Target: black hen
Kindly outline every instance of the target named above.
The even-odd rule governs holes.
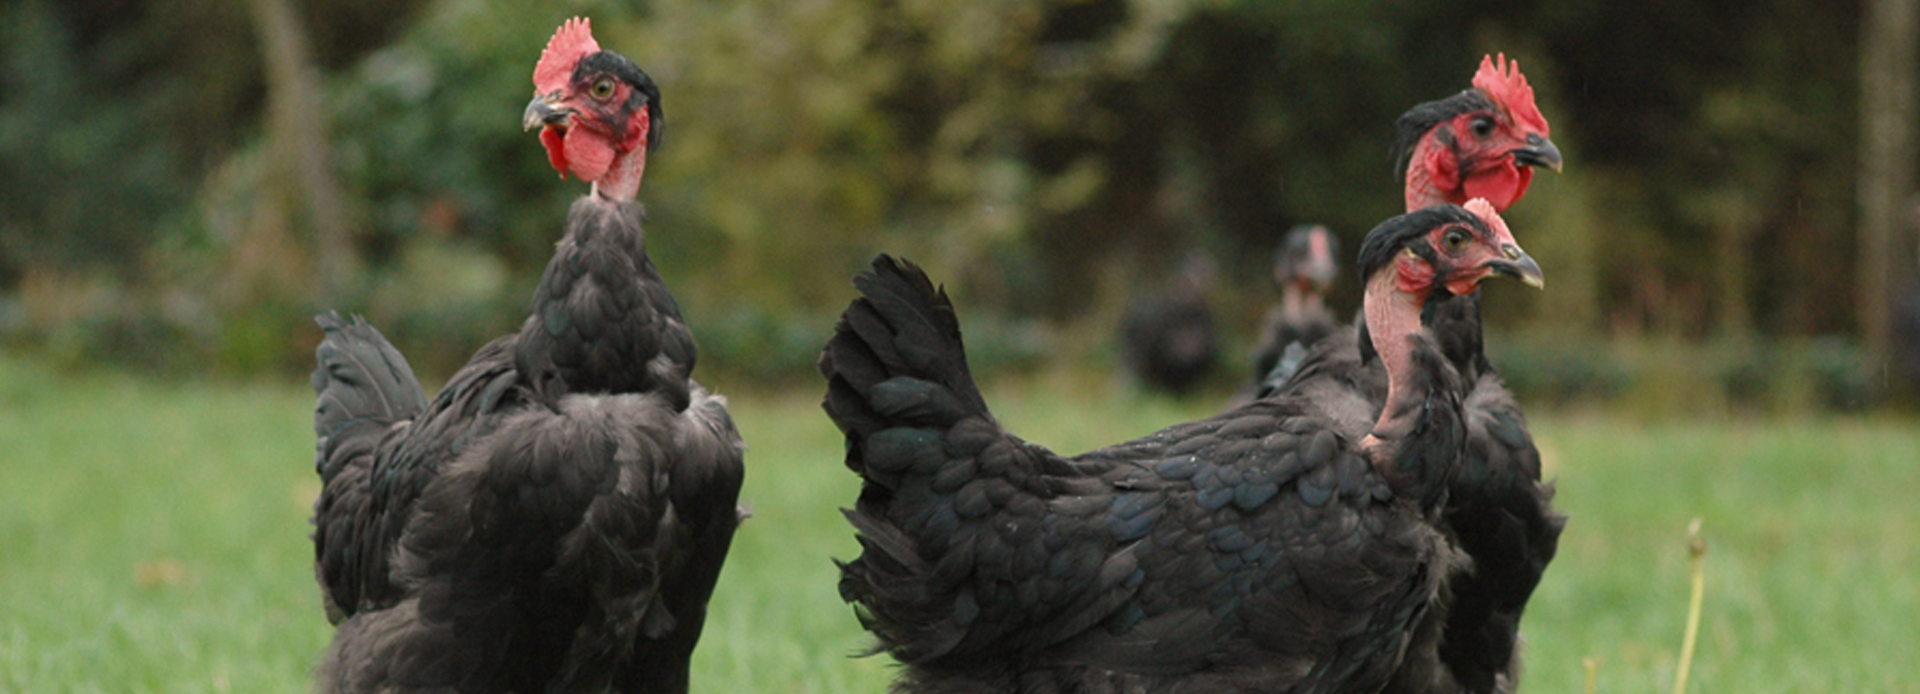
[[[575,203],[522,330],[489,342],[429,404],[402,356],[365,321],[319,316],[326,335],[317,351],[316,465],[324,485],[314,513],[316,570],[336,635],[318,674],[320,692],[686,692],[688,660],[702,629],[707,603],[739,521],[736,501],[743,473],[742,444],[722,400],[688,379],[696,361],[693,339],[643,246],[641,206],[631,200],[639,171],[621,163],[645,156],[647,123],[659,122],[658,90],[630,61],[595,49],[570,77],[585,85],[616,79],[642,124],[630,147],[611,146],[612,166],[593,178],[595,193]],[[592,42],[583,21],[564,26],[546,54],[582,63],[579,48]],[[599,114],[572,113],[542,123],[582,133]],[[592,144],[584,140],[567,144],[577,157]],[[560,100],[544,90],[534,105]]]
[[[854,282],[864,296],[849,306],[820,359],[829,387],[824,407],[847,437],[847,464],[865,480],[856,507],[847,512],[864,551],[842,567],[841,591],[885,650],[907,665],[899,691],[934,692],[1372,691],[1385,683],[1453,560],[1449,543],[1432,525],[1465,442],[1460,402],[1465,387],[1417,323],[1421,302],[1501,272],[1538,281],[1538,268],[1496,227],[1457,206],[1406,214],[1376,227],[1360,257],[1384,350],[1394,356],[1395,397],[1376,423],[1354,427],[1310,399],[1284,393],[1227,413],[1068,459],[1021,440],[996,423],[971,379],[952,306],[917,268],[883,256]]]
[[[1213,273],[1211,261],[1203,256],[1193,255],[1186,260],[1172,283],[1162,291],[1138,299],[1128,307],[1122,318],[1120,342],[1123,365],[1148,387],[1177,395],[1187,394],[1197,387],[1214,365],[1218,349],[1218,336],[1206,295]]]
[[[1273,271],[1274,280],[1282,289],[1282,303],[1268,311],[1263,323],[1260,342],[1255,347],[1252,385],[1244,399],[1251,399],[1253,393],[1275,391],[1289,379],[1314,345],[1341,327],[1324,304],[1324,296],[1338,274],[1338,241],[1326,227],[1319,225],[1301,225],[1288,232],[1277,251]]]
[[[1911,282],[1895,293],[1891,306],[1892,316],[1890,336],[1895,371],[1907,378],[1907,387],[1920,393],[1920,282]]]

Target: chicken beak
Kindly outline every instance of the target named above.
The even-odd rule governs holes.
[[[565,128],[571,115],[571,109],[554,107],[553,100],[558,94],[548,96],[536,95],[529,104],[523,114],[523,130],[531,130],[537,127],[549,125]]]
[[[1540,289],[1544,289],[1544,274],[1537,262],[1515,244],[1507,243],[1500,246],[1504,258],[1489,261],[1483,265],[1494,275],[1503,275],[1516,278],[1525,284]]]
[[[1551,140],[1537,133],[1528,135],[1526,139],[1527,146],[1513,150],[1515,161],[1520,164],[1533,167],[1546,167],[1560,173],[1563,163],[1562,154]]]

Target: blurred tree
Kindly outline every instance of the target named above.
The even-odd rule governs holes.
[[[321,101],[305,29],[289,0],[252,0],[253,14],[264,55],[270,107],[266,119],[271,160],[279,164],[279,176],[281,197],[301,208],[314,238],[317,296],[325,302],[339,297],[353,269],[354,251],[350,248],[341,192],[329,156],[329,129]],[[287,195],[287,188],[297,188],[298,195]]]
[[[226,315],[213,339],[244,339],[303,363],[302,314],[318,306],[324,249],[348,248],[339,301],[452,361],[515,321],[579,185],[555,180],[533,138],[516,127],[539,46],[568,14],[592,15],[601,44],[632,56],[664,86],[665,138],[641,196],[652,210],[652,248],[706,340],[804,374],[807,357],[783,354],[824,334],[850,274],[881,249],[921,258],[984,316],[1040,317],[1105,336],[1131,290],[1166,278],[1176,257],[1196,248],[1221,258],[1225,327],[1245,333],[1269,289],[1264,266],[1280,233],[1296,221],[1326,222],[1351,243],[1401,204],[1388,148],[1392,120],[1410,105],[1463,90],[1481,54],[1500,50],[1523,61],[1569,163],[1565,176],[1544,175],[1512,217],[1525,242],[1556,276],[1553,293],[1490,295],[1495,325],[1705,337],[1717,326],[1769,337],[1857,333],[1870,326],[1849,309],[1876,254],[1856,233],[1871,155],[1912,168],[1915,157],[1869,143],[1863,101],[1885,91],[1861,85],[1869,4],[1791,0],[1560,0],[1551,3],[1199,0],[650,0],[639,5],[583,0],[554,7],[496,0],[349,0],[297,4],[324,104],[311,125],[271,126],[262,15],[225,0],[18,0],[0,7],[0,95],[0,295],[159,296],[129,310],[164,313],[196,302]],[[333,160],[344,201],[313,204],[296,177],[275,192],[272,171],[290,156],[267,141],[285,132],[325,134]],[[263,312],[208,300],[248,261],[302,287]],[[249,243],[248,223],[307,210],[337,213],[348,231],[342,245],[313,224],[292,225],[280,241]],[[28,274],[89,278],[139,289],[92,293],[87,282],[30,282]],[[1358,299],[1350,284],[1331,299],[1348,308]]]
[[[229,288],[203,277],[228,267],[204,260],[232,241],[210,235],[198,205],[205,180],[253,140],[267,95],[256,28],[246,4],[218,0],[17,0],[0,8],[0,164],[0,284],[0,327],[10,339],[29,331],[60,351],[151,365],[197,361],[194,347],[218,331],[207,311],[208,297]],[[313,56],[323,64],[343,64],[388,39],[419,0],[385,1],[302,4],[304,23],[324,29],[328,37]],[[252,249],[272,255],[300,248],[295,244],[258,244]],[[280,355],[285,347],[269,343],[262,347]]]
[[[248,5],[218,0],[16,0],[0,6],[0,153],[1,216],[7,228],[0,250],[0,287],[13,287],[28,267],[69,272],[93,268],[138,277],[142,252],[155,239],[156,223],[188,217],[192,198],[206,173],[248,141],[265,104],[266,90],[255,26]],[[325,65],[342,65],[391,39],[421,0],[345,0],[301,5],[307,16],[288,19],[316,28],[326,36],[313,57]]]
[[[1890,305],[1895,288],[1904,287],[1912,266],[1906,260],[1916,260],[1904,240],[1914,228],[1915,143],[1914,139],[1915,97],[1916,30],[1920,25],[1914,0],[1869,0],[1862,15],[1860,73],[1862,98],[1860,152],[1861,177],[1859,186],[1860,232],[1859,310],[1861,327],[1869,352],[1882,363],[1890,358],[1893,312]]]
[[[217,161],[249,131],[246,117],[260,99],[259,81],[251,68],[254,43],[242,9],[220,1],[182,0],[142,3],[119,0],[22,0],[0,7],[5,98],[0,100],[0,151],[7,153],[0,171],[0,218],[6,226],[5,242],[0,243],[0,285],[13,286],[30,269],[53,272],[97,268],[133,276],[140,272],[139,255],[157,222],[183,213],[207,161]]]
[[[1551,113],[1557,129],[1569,125],[1579,139],[1583,158],[1569,161],[1569,172],[1599,180],[1604,229],[1592,261],[1604,265],[1605,300],[1617,330],[1671,330],[1698,337],[1708,332],[1716,276],[1715,243],[1731,244],[1724,256],[1749,259],[1751,294],[1737,298],[1757,327],[1770,334],[1818,334],[1853,330],[1855,316],[1831,307],[1849,305],[1854,295],[1851,214],[1857,159],[1849,155],[1855,136],[1856,79],[1851,67],[1859,15],[1857,6],[1783,0],[1749,3],[1703,0],[1680,4],[1646,0],[1573,0],[1540,5],[1531,26],[1563,79],[1565,113]],[[1732,219],[1744,214],[1751,230],[1723,238],[1714,231]],[[1722,303],[1718,312],[1741,310]]]

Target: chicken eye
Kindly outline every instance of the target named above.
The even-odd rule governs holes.
[[[603,77],[594,82],[589,90],[592,97],[603,100],[611,96],[614,90],[613,80],[611,78]]]
[[[1443,237],[1443,243],[1446,249],[1453,254],[1465,249],[1471,237],[1463,230],[1457,227],[1448,230]]]
[[[1494,127],[1494,122],[1490,117],[1484,116],[1480,116],[1473,119],[1470,126],[1472,131],[1476,136],[1485,137],[1491,133]]]

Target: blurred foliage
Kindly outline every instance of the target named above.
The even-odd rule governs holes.
[[[1532,403],[1575,405],[1612,402],[1650,419],[1737,413],[1785,414],[1815,411],[1842,412],[1861,411],[1886,402],[1893,388],[1886,375],[1855,342],[1833,337],[1689,341],[1671,337],[1618,338],[1603,340],[1572,340],[1549,331],[1527,331],[1494,334],[1488,341],[1488,352],[1506,385]]]
[[[147,250],[194,225],[192,199],[210,169],[245,145],[255,131],[265,95],[254,31],[244,2],[218,0],[8,0],[0,10],[0,150],[6,155],[0,170],[0,225],[0,287],[15,290],[28,269],[81,273],[105,270],[142,282]],[[315,58],[324,66],[341,66],[392,37],[418,1],[335,0],[309,11],[308,25],[318,47]]]
[[[1282,231],[1299,221],[1328,223],[1349,246],[1401,204],[1387,145],[1393,119],[1410,105],[1463,90],[1482,53],[1501,51],[1522,60],[1569,163],[1565,175],[1543,173],[1509,218],[1556,282],[1549,293],[1488,292],[1489,320],[1507,330],[1564,337],[1503,352],[1517,386],[1564,398],[1631,393],[1608,339],[1753,340],[1764,359],[1732,360],[1773,372],[1786,362],[1844,361],[1845,343],[1814,338],[1853,333],[1853,218],[1859,7],[1804,0],[1565,0],[1560,2],[1155,0],[666,0],[532,4],[493,0],[340,0],[305,4],[303,16],[325,84],[335,168],[349,200],[358,273],[340,296],[316,296],[314,239],[277,201],[261,124],[265,89],[248,5],[222,0],[13,0],[0,8],[6,38],[0,102],[0,340],[166,371],[304,369],[316,334],[306,316],[327,307],[369,314],[429,374],[446,374],[486,338],[514,328],[580,183],[558,181],[518,119],[539,47],[566,15],[591,15],[600,44],[631,56],[663,85],[666,141],[649,166],[650,247],[708,353],[701,366],[759,380],[803,379],[856,270],[881,250],[915,258],[949,284],[969,321],[976,356],[1030,365],[1042,354],[1097,364],[1128,296],[1160,283],[1192,248],[1220,257],[1223,283],[1214,298],[1233,340],[1247,341],[1272,290],[1264,265]],[[1751,378],[1736,368],[1720,384],[1736,398]],[[1344,311],[1358,303],[1351,281],[1332,300]]]
[[[171,221],[192,213],[187,204],[197,183],[195,158],[224,156],[245,126],[247,103],[259,100],[258,80],[216,77],[219,64],[250,64],[254,52],[243,14],[223,2],[158,2],[144,9],[128,2],[53,3],[49,0],[20,0],[0,7],[0,31],[4,31],[4,105],[0,107],[0,151],[6,152],[6,166],[0,166],[0,188],[6,191],[0,212],[0,282],[16,287],[28,266],[138,274],[141,247]],[[185,40],[201,22],[208,27],[203,40]]]

